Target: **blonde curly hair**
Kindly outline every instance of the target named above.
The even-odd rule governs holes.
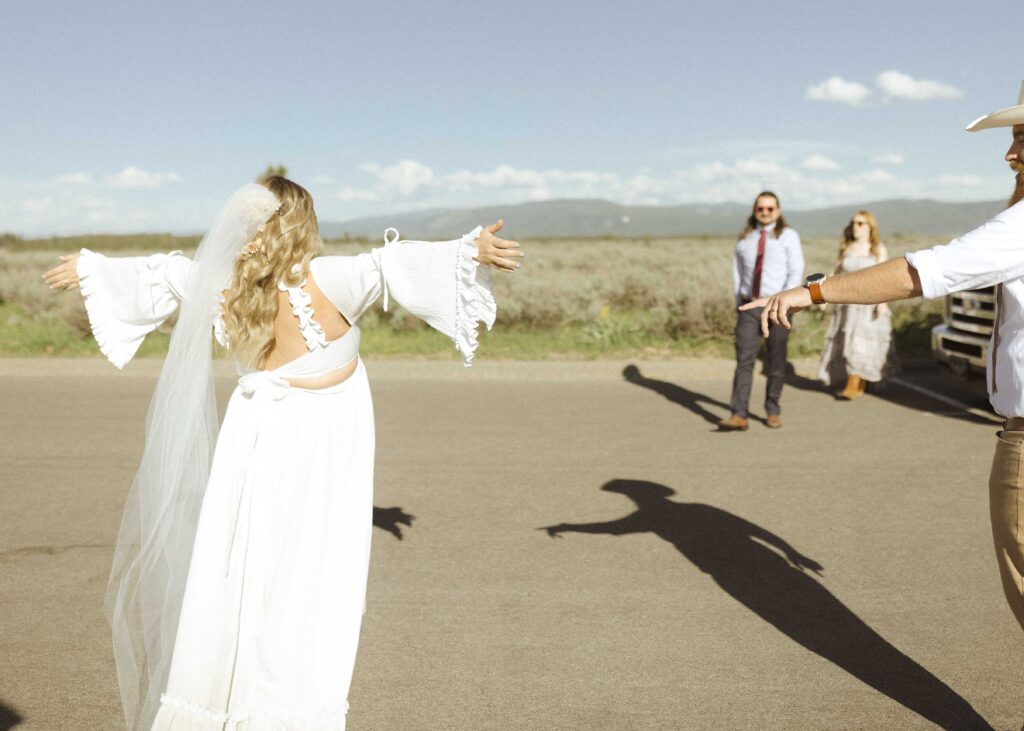
[[[307,276],[310,260],[322,252],[323,246],[311,195],[304,188],[282,176],[272,175],[257,181],[272,192],[281,204],[277,211],[257,233],[253,241],[244,247],[235,263],[231,281],[224,293],[223,318],[229,350],[243,368],[260,369],[275,346],[274,322],[278,312],[278,283],[283,282],[289,286],[298,286]]]

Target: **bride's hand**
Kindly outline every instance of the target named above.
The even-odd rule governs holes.
[[[518,242],[502,239],[494,235],[503,228],[504,220],[500,218],[497,223],[484,228],[475,242],[478,250],[475,260],[500,271],[513,272],[522,265],[514,260],[516,258],[520,258],[524,256]]]
[[[51,269],[43,274],[43,279],[51,289],[61,289],[67,291],[75,290],[79,286],[80,280],[77,271],[77,265],[80,254],[75,252],[74,254],[66,255],[60,257],[61,264]]]

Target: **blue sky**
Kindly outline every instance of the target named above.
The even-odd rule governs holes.
[[[775,189],[789,209],[853,203],[894,196],[970,200],[1006,197],[1013,181],[1001,157],[1009,143],[1008,129],[968,134],[962,128],[977,116],[1015,103],[1024,71],[1011,63],[1019,54],[1019,3],[849,2],[526,2],[144,2],[6,1],[0,35],[5,60],[0,72],[0,230],[29,235],[99,231],[195,231],[203,229],[229,193],[271,163],[283,163],[315,196],[320,218],[333,220],[437,206],[461,206],[566,197],[600,197],[625,203],[746,202],[761,188]]]

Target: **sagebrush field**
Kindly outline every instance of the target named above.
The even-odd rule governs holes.
[[[733,239],[725,236],[645,239],[537,239],[522,242],[527,253],[522,270],[513,275],[494,274],[494,287],[499,306],[496,328],[481,339],[481,356],[532,359],[644,355],[654,357],[731,354],[735,314],[730,282]],[[102,236],[26,241],[12,237],[0,237],[0,355],[82,355],[96,352],[80,295],[50,291],[42,282],[40,274],[55,263],[58,255],[83,248],[124,257],[183,248],[188,254],[198,244],[198,237],[148,236]],[[363,318],[364,354],[372,356],[405,356],[455,357],[449,341],[399,309],[385,314],[378,306]],[[928,331],[941,317],[942,303],[916,300],[893,305],[898,350],[904,355],[919,354],[928,348]],[[799,314],[789,348],[792,356],[810,356],[819,352],[828,315],[817,310]],[[805,239],[806,272],[831,271],[836,259],[837,239]],[[327,254],[354,254],[380,244],[370,240],[326,241]],[[167,348],[167,325],[144,342],[140,355],[158,355]],[[888,245],[893,256],[937,242],[903,238]]]

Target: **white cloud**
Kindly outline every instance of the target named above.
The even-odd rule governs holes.
[[[899,153],[889,153],[876,156],[871,160],[875,164],[882,165],[899,166],[905,164],[905,159],[903,155]]]
[[[948,84],[934,80],[916,79],[904,73],[894,70],[889,70],[879,74],[876,79],[876,83],[879,88],[888,99],[904,101],[923,101],[956,99],[962,96],[962,91]]]
[[[74,172],[57,177],[57,182],[68,185],[80,185],[91,184],[93,181],[93,177],[91,174],[84,172]]]
[[[1010,185],[1005,174],[925,176],[892,166],[903,160],[890,154],[875,155],[851,148],[842,151],[843,167],[837,170],[821,161],[832,159],[816,150],[839,155],[828,146],[781,148],[769,154],[754,150],[740,152],[731,147],[716,158],[682,161],[666,169],[607,170],[521,167],[504,163],[485,169],[460,168],[438,169],[414,159],[349,167],[336,175],[329,195],[316,196],[321,220],[341,220],[421,208],[453,208],[569,198],[601,198],[629,205],[657,205],[740,202],[747,205],[763,188],[778,192],[787,210],[864,203],[879,199],[932,197],[953,200],[989,200],[1004,197]],[[137,195],[112,188],[65,184],[54,178],[40,181],[0,179],[0,218],[4,229],[30,236],[95,232],[124,232],[154,230],[199,231],[209,224],[221,200],[195,198],[195,205],[183,205],[181,199],[192,191],[156,196],[141,207]],[[107,180],[103,171],[94,174],[97,180]],[[851,169],[852,161],[866,161]]]
[[[815,154],[808,157],[801,163],[801,167],[808,170],[817,171],[830,171],[839,170],[841,166],[835,161],[829,158],[819,154]]]
[[[854,107],[862,105],[872,96],[869,88],[858,82],[844,80],[838,76],[833,76],[825,81],[807,88],[805,94],[805,99],[816,101],[824,101],[844,103]]]
[[[956,99],[962,97],[963,93],[960,89],[943,82],[925,79],[916,79],[905,73],[895,70],[889,70],[879,73],[875,80],[877,91],[873,91],[863,83],[844,79],[838,76],[834,76],[816,85],[808,87],[805,92],[805,100],[822,101],[843,103],[852,106],[865,106],[877,99],[883,102],[915,102]]]
[[[407,159],[390,166],[385,167],[372,163],[363,164],[358,168],[363,172],[368,173],[376,178],[380,188],[404,196],[411,196],[420,189],[430,185],[434,180],[434,174],[431,168],[419,162]]]
[[[181,182],[182,178],[173,172],[163,173],[157,173],[149,172],[133,166],[129,166],[113,176],[108,176],[107,183],[112,187],[122,189],[147,189],[156,188],[169,183]]]

